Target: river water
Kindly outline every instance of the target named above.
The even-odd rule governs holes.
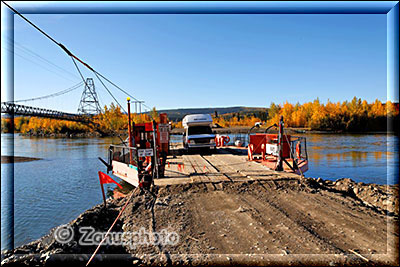
[[[79,138],[75,139],[63,138],[31,138],[8,134],[1,134],[2,155],[14,137],[14,156],[43,158],[43,160],[15,163],[14,168],[15,199],[14,203],[15,221],[15,245],[18,246],[36,239],[48,233],[50,229],[58,225],[66,223],[75,218],[85,210],[102,202],[102,196],[97,171],[105,171],[105,166],[98,160],[98,156],[106,158],[108,144],[119,143],[119,138]],[[305,134],[310,162],[307,177],[320,177],[326,179],[350,178],[358,182],[386,184],[398,183],[398,168],[399,164],[398,153],[399,140],[397,136],[381,134],[355,135],[321,134]],[[7,174],[2,169],[2,183]],[[179,142],[181,137],[174,136],[174,141]],[[5,210],[2,205],[2,215]]]

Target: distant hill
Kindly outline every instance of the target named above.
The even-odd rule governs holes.
[[[178,121],[182,120],[185,115],[192,114],[210,114],[214,115],[216,111],[220,115],[226,115],[238,113],[241,115],[258,114],[263,113],[264,115],[268,108],[254,107],[223,107],[219,108],[186,108],[176,109],[158,110],[158,113],[167,113],[168,119],[171,121]]]

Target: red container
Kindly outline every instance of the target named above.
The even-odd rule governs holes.
[[[260,154],[262,153],[262,149],[261,148],[262,144],[266,144],[267,142],[267,135],[265,134],[260,134],[256,133],[258,134],[251,134],[250,137],[250,144],[253,144],[253,154]]]
[[[251,134],[250,137],[250,144],[253,144],[254,148],[253,154],[260,154],[263,152],[262,151],[261,147],[263,143],[265,148],[267,143],[268,144],[277,144],[278,142],[278,135],[276,134],[267,134],[257,133],[255,134]],[[289,142],[290,144],[291,136],[289,135],[284,135],[283,137],[282,144],[283,148],[282,149],[282,157],[285,158],[289,158],[290,156],[290,147]],[[287,136],[287,141],[286,139]]]

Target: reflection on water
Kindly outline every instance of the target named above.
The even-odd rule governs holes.
[[[393,157],[394,153],[389,151],[373,151],[369,152],[361,151],[346,151],[348,152],[338,153],[326,153],[328,154],[316,153],[314,154],[314,158],[316,163],[322,159],[323,160],[327,159],[325,160],[332,161],[330,160],[346,161],[351,160],[355,166],[356,165],[360,162],[368,160],[368,159],[372,154],[376,161],[378,160],[382,160],[382,158],[386,158],[391,159],[389,158]]]
[[[361,135],[359,134],[355,135],[347,134],[343,135],[335,134],[304,134],[307,140],[310,163],[310,169],[305,176],[316,177],[321,177],[327,179],[350,178],[360,183],[360,181],[370,183],[389,184],[398,183],[398,166],[399,162],[398,155],[398,137],[391,135],[379,134]]]
[[[14,144],[14,156],[20,156],[41,158],[44,160],[19,163],[14,163],[15,205],[15,245],[20,245],[38,238],[47,233],[52,228],[58,225],[66,223],[78,216],[81,212],[102,202],[102,197],[97,174],[99,170],[105,171],[105,167],[96,157],[106,158],[108,145],[114,142],[119,143],[119,138],[84,138],[80,139],[58,138],[31,138],[15,135]],[[5,148],[13,136],[9,134],[1,134],[1,140],[2,152]],[[2,180],[4,175],[2,167]]]
[[[335,180],[341,178],[350,178],[358,182],[389,184],[398,183],[398,168],[399,164],[398,153],[399,140],[397,136],[381,134],[297,134],[296,135],[307,137],[307,148],[309,159],[309,171],[304,174],[308,177],[320,177],[326,179]],[[230,145],[232,145],[236,139],[241,139],[247,146],[248,142],[248,136],[244,134],[228,134],[230,137]],[[182,142],[182,136],[176,135],[173,139],[174,142]]]
[[[47,233],[51,228],[69,221],[73,219],[83,211],[102,202],[102,197],[97,174],[99,170],[105,170],[105,166],[96,158],[100,156],[105,159],[109,143],[120,143],[119,138],[83,138],[79,139],[49,138],[29,138],[15,135],[14,144],[15,156],[36,157],[44,160],[19,163],[14,163],[15,185],[15,244],[19,245],[36,239]],[[307,139],[307,143],[309,159],[309,170],[305,175],[309,177],[321,177],[325,179],[335,179],[347,177],[359,182],[389,184],[398,183],[398,137],[381,135],[303,134]],[[9,143],[13,136],[9,134],[1,134],[1,142],[2,150]],[[173,142],[182,142],[182,136],[173,136]],[[232,143],[238,136],[233,134],[229,136]]]

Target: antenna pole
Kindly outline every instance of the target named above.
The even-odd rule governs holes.
[[[132,137],[131,120],[130,103],[130,97],[127,98],[128,117],[128,134],[129,148],[130,164],[134,163],[133,162],[133,157],[131,147],[133,146]]]
[[[283,139],[283,126],[284,128],[283,116],[281,116],[280,119],[279,126],[278,143],[278,159],[277,166],[275,170],[278,171],[283,171],[283,162],[282,157],[283,143],[282,145]]]

